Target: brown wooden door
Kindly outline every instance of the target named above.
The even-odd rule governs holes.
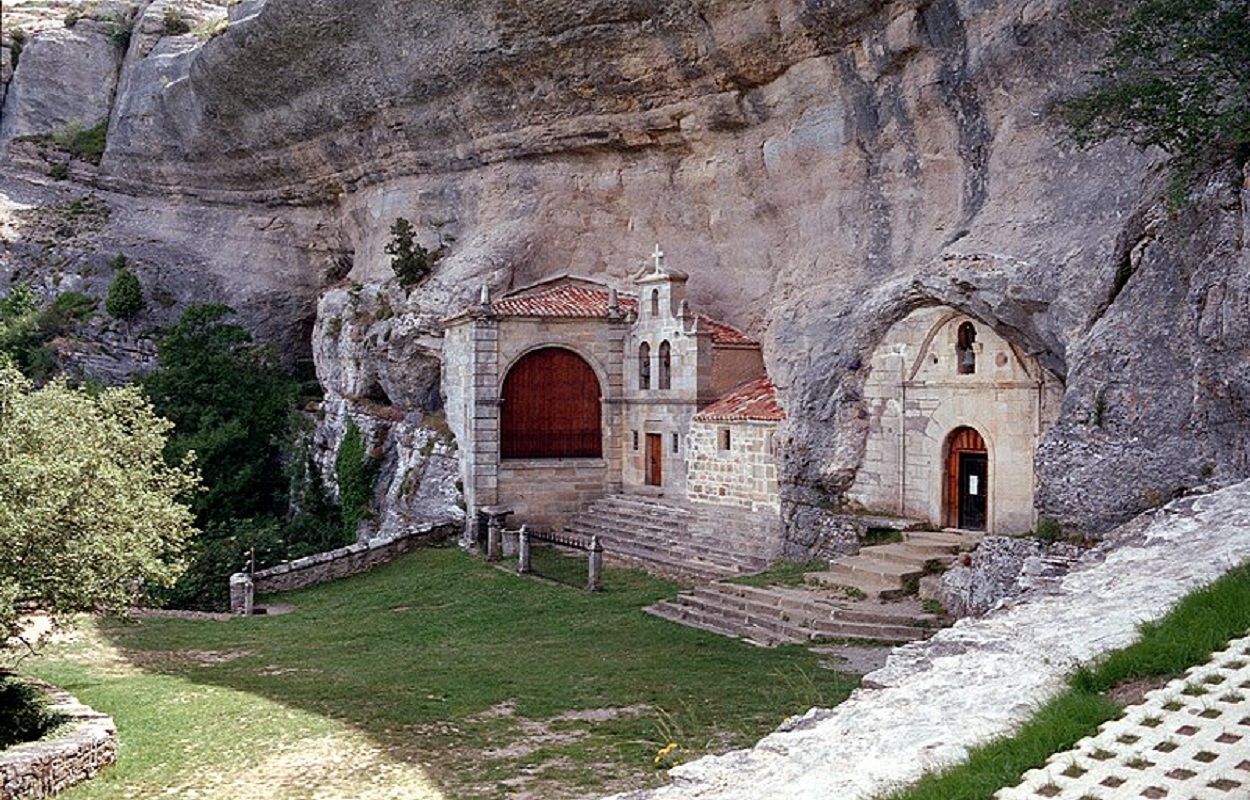
[[[501,417],[501,454],[503,459],[516,458],[539,459],[554,458],[597,457],[602,456],[601,407],[599,382],[591,366],[574,352],[558,348],[545,348],[527,354],[512,367],[503,383]]]
[[[648,433],[646,437],[646,448],[645,481],[647,485],[662,486],[663,482],[662,468],[664,451],[662,434]]]

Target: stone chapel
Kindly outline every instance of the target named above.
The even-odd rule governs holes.
[[[626,493],[705,501],[779,511],[773,433],[783,416],[765,372],[760,344],[736,329],[691,310],[686,298],[687,274],[666,267],[658,246],[651,265],[634,277],[628,292],[588,278],[560,274],[492,300],[484,288],[478,304],[444,321],[444,386],[448,421],[459,442],[467,516],[471,526],[479,509],[506,503],[519,523],[558,529],[587,503],[611,493]]]
[[[927,521],[934,526],[1005,533],[1026,532],[1036,526],[1034,453],[1042,435],[1057,417],[1062,396],[1062,383],[1038,362],[982,322],[948,307],[937,306],[916,310],[893,326],[873,353],[863,394],[870,414],[865,454],[848,497],[863,507]]]
[[[468,524],[473,527],[480,509],[506,505],[517,523],[557,530],[594,500],[620,493],[735,506],[780,517],[775,431],[785,416],[765,370],[760,343],[729,326],[690,309],[686,296],[687,274],[666,267],[658,246],[652,262],[624,288],[573,275],[557,275],[493,300],[484,287],[478,303],[444,321],[444,387],[448,422],[458,440]],[[920,308],[892,326],[871,357],[863,394],[870,416],[865,453],[847,497],[858,508],[922,520],[933,526],[1007,533],[1026,531],[1035,526],[1033,458],[1041,436],[1057,416],[1063,389],[1058,379],[983,322],[946,306]]]

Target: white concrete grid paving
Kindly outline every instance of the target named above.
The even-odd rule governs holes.
[[[1190,669],[1185,675],[1148,694],[1143,703],[1127,709],[1121,718],[1102,724],[1097,735],[1080,740],[1071,750],[1051,756],[1044,767],[1027,772],[1018,786],[997,792],[996,800],[1111,800],[1115,798],[1182,798],[1186,800],[1230,800],[1250,797],[1250,635],[1232,642],[1205,665]]]

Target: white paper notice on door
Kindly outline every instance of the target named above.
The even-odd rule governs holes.
[[[979,476],[975,475],[970,475],[968,478],[968,493],[972,496],[977,496],[979,493]]]

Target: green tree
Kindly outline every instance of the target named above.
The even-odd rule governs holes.
[[[114,318],[124,320],[131,320],[140,313],[145,306],[141,284],[137,276],[129,270],[125,256],[120,254],[109,263],[117,271],[109,287],[105,302],[105,311]]]
[[[1111,45],[1100,61],[1095,87],[1065,103],[1060,109],[1079,143],[1091,144],[1124,135],[1140,147],[1159,146],[1171,156],[1174,180],[1181,185],[1222,162],[1232,160],[1241,166],[1250,154],[1250,0],[1105,0],[1081,6],[1082,18],[1103,29],[1110,37]]]
[[[170,423],[158,416],[137,388],[106,389],[94,395],[73,389],[58,379],[38,390],[9,363],[0,363],[0,643],[19,633],[19,615],[38,608],[58,618],[83,610],[123,610],[140,599],[149,588],[171,584],[182,570],[181,551],[194,533],[193,515],[184,501],[198,483],[188,459],[169,466],[163,455]]]
[[[414,228],[406,218],[398,217],[390,229],[391,239],[384,250],[392,256],[391,265],[401,285],[407,289],[419,284],[429,275],[438,256],[416,242]]]
[[[206,489],[195,498],[196,518],[203,531],[189,552],[189,566],[176,585],[160,595],[163,602],[176,607],[220,610],[228,602],[228,576],[253,564],[259,570],[286,559],[343,545],[342,524],[337,509],[327,502],[315,469],[308,466],[307,446],[295,446],[308,437],[298,424],[301,385],[282,368],[271,349],[255,344],[246,330],[227,321],[231,309],[222,305],[192,306],[158,344],[159,367],[142,382],[156,409],[175,423],[165,452],[171,464],[194,451]]]
[[[205,486],[193,505],[200,526],[269,514],[281,515],[286,506],[286,484],[281,461],[281,449],[301,388],[283,369],[271,349],[255,344],[246,329],[224,321],[232,310],[222,305],[200,305],[189,307],[177,324],[158,342],[158,368],[141,382],[158,413],[170,419],[175,426],[166,449],[173,464],[194,450]]]

